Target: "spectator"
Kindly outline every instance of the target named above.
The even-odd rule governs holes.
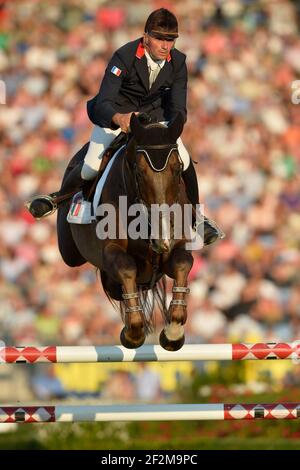
[[[171,6],[183,29],[177,45],[188,57],[189,86],[188,95],[189,118],[182,135],[189,152],[198,163],[196,168],[199,181],[200,199],[205,205],[206,214],[215,219],[226,232],[228,238],[211,248],[195,254],[196,263],[192,273],[193,288],[188,311],[190,335],[212,341],[220,337],[219,325],[228,340],[265,339],[270,330],[285,329],[286,341],[299,337],[300,199],[299,192],[300,132],[299,107],[291,102],[292,82],[298,79],[300,70],[299,13],[296,3],[288,0],[277,2],[220,2],[188,0],[184,3],[175,1]],[[0,13],[0,75],[6,86],[6,105],[0,104],[1,166],[0,211],[0,335],[12,344],[39,344],[48,333],[54,342],[85,344],[118,342],[121,323],[118,315],[113,313],[91,267],[67,268],[59,256],[55,232],[56,219],[52,216],[37,224],[23,209],[24,200],[33,194],[50,192],[59,184],[68,159],[89,137],[92,131],[85,110],[87,100],[96,94],[108,60],[114,49],[136,37],[144,23],[143,4],[138,1],[134,8],[129,1],[121,0],[116,8],[74,0],[51,2],[2,2]],[[150,2],[154,9],[158,2]],[[113,8],[113,16],[106,15]]]

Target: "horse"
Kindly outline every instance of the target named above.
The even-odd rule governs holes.
[[[103,288],[110,301],[114,302],[118,301],[124,326],[120,335],[121,344],[129,349],[138,348],[144,343],[146,336],[153,328],[153,298],[157,299],[166,324],[159,336],[160,345],[166,350],[175,351],[181,348],[185,340],[183,324],[187,321],[187,308],[186,297],[189,292],[187,278],[193,264],[191,251],[186,249],[186,238],[183,234],[180,238],[174,238],[174,218],[172,219],[168,236],[163,235],[161,226],[164,222],[164,214],[159,217],[159,233],[153,234],[149,214],[154,204],[171,206],[175,203],[181,207],[188,202],[183,181],[181,177],[183,168],[176,142],[182,132],[184,123],[182,115],[178,113],[174,121],[167,126],[159,123],[142,124],[138,116],[133,113],[130,121],[131,137],[126,145],[115,158],[103,188],[99,209],[106,204],[115,209],[117,230],[125,225],[120,214],[120,197],[125,195],[130,206],[136,203],[149,210],[142,215],[146,221],[147,231],[145,237],[134,237],[129,234],[128,225],[125,229],[125,236],[120,237],[120,229],[117,235],[106,238],[99,236],[99,223],[104,221],[103,214],[90,224],[69,224],[66,220],[69,204],[60,207],[58,211],[58,233],[59,247],[64,261],[70,266],[78,266],[86,262],[92,263],[100,272]],[[168,309],[166,305],[165,275],[173,279],[172,298]],[[86,151],[86,145],[74,158],[71,167],[79,163]],[[152,298],[149,302],[149,292]]]

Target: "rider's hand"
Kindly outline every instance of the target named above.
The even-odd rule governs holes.
[[[130,123],[131,115],[134,113],[130,112],[132,113],[120,114],[122,113],[117,113],[113,116],[112,121],[121,128],[121,131],[126,133],[130,132]],[[138,114],[136,111],[134,114]]]

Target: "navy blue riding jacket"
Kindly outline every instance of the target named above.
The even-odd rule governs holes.
[[[170,53],[150,90],[149,89],[149,73],[142,39],[140,38],[126,44],[115,52],[106,69],[98,94],[87,103],[88,116],[93,123],[101,127],[114,129],[119,128],[111,121],[115,113],[146,112],[151,115],[152,121],[169,121],[180,111],[186,121],[187,74],[186,56],[174,47]]]

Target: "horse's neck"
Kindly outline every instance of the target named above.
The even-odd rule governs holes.
[[[179,204],[183,205],[184,204],[191,204],[191,202],[188,197],[185,183],[182,177],[180,182],[179,189],[179,193],[178,200]]]

